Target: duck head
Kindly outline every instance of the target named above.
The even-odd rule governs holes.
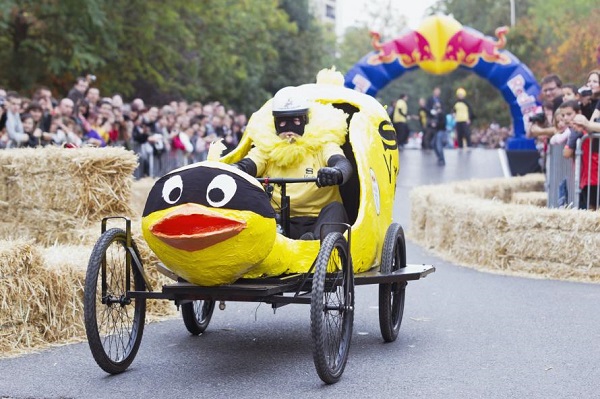
[[[275,213],[263,188],[255,179],[234,167],[223,163],[206,161],[178,169],[160,178],[150,191],[142,216],[142,232],[149,246],[161,261],[174,272],[188,281],[203,285],[215,285],[233,282],[255,264],[263,260],[270,252],[276,237]]]

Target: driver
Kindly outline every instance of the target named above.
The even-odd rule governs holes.
[[[288,86],[278,91],[272,101],[272,114],[258,122],[261,118],[255,113],[247,128],[254,145],[246,157],[236,164],[238,168],[255,177],[280,177],[284,178],[305,177],[316,177],[317,183],[298,183],[290,184],[286,187],[290,200],[290,238],[308,240],[320,238],[321,226],[325,223],[350,223],[342,202],[338,186],[347,182],[353,171],[352,165],[345,156],[340,146],[345,142],[347,126],[345,113],[329,104],[310,103],[303,94],[301,88]],[[272,203],[278,212],[281,197],[279,187],[275,187]],[[342,227],[326,226],[323,230],[323,234],[333,231],[344,232]]]

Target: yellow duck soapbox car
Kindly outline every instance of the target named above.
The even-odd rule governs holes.
[[[265,302],[276,308],[293,303],[302,303],[311,305],[311,327],[314,363],[319,377],[326,383],[336,383],[344,371],[352,334],[355,284],[379,284],[379,321],[384,342],[396,340],[401,325],[407,281],[420,279],[435,270],[431,265],[407,265],[404,231],[392,218],[399,162],[396,136],[386,111],[374,98],[335,84],[318,83],[299,86],[316,108],[334,110],[338,116],[309,114],[309,122],[327,128],[340,114],[345,125],[343,136],[335,138],[354,168],[354,173],[347,183],[339,187],[342,201],[351,222],[344,226],[345,233],[332,232],[318,240],[292,240],[285,235],[285,226],[289,217],[289,199],[286,194],[287,184],[315,184],[315,179],[300,176],[296,179],[281,179],[276,176],[257,180],[229,164],[240,161],[264,132],[272,128],[271,100],[251,117],[243,137],[236,149],[222,158],[190,165],[171,172],[157,180],[148,197],[142,220],[142,231],[146,242],[162,263],[156,268],[175,281],[156,291],[152,289],[131,233],[130,221],[125,218],[125,229],[106,228],[108,218],[102,221],[102,234],[95,246],[89,262],[85,286],[85,324],[90,348],[98,365],[108,373],[116,374],[126,370],[136,355],[143,334],[146,299],[170,299],[180,306],[186,328],[193,334],[201,334],[208,326],[217,301],[224,310],[224,301]],[[279,232],[272,201],[279,205],[284,232]]]

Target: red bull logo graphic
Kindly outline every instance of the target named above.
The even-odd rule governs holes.
[[[391,63],[398,60],[403,67],[408,68],[418,65],[421,61],[430,61],[434,59],[429,43],[425,37],[420,33],[416,31],[410,31],[401,37],[393,41],[383,44],[380,41],[380,34],[376,32],[371,32],[372,44],[378,53],[370,58],[368,62],[373,65],[384,63]]]
[[[371,32],[372,45],[376,52],[368,58],[368,64],[372,65],[389,64],[397,61],[405,68],[410,68],[418,65],[427,72],[438,74],[449,73],[461,65],[472,68],[482,60],[488,63],[494,63],[506,65],[512,62],[510,57],[500,51],[506,44],[507,26],[496,29],[496,40],[486,37],[480,33],[464,27],[452,18],[443,16],[435,16],[428,19],[416,30],[407,31],[397,39],[381,44],[381,38],[378,32]]]
[[[505,36],[508,31],[508,27],[501,27],[495,30],[497,41],[493,41],[478,33],[473,33],[465,29],[463,29],[456,33],[447,41],[445,53],[443,57],[443,61],[456,61],[467,67],[473,67],[482,59],[489,63],[509,64],[511,61],[508,56],[499,52],[506,44],[506,40]]]

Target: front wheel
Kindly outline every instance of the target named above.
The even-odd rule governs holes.
[[[335,232],[327,235],[323,241],[315,263],[315,268],[312,283],[311,312],[311,332],[313,344],[313,359],[318,375],[325,383],[330,384],[337,382],[343,373],[348,357],[353,327],[354,305],[354,279],[351,259],[347,242],[341,233]]]
[[[184,323],[189,332],[194,335],[199,335],[203,333],[209,325],[215,306],[215,301],[211,300],[193,300],[195,301],[188,302],[181,305],[181,310]]]
[[[84,318],[89,347],[96,362],[106,373],[117,374],[126,370],[136,356],[142,337],[145,321],[146,299],[128,297],[132,283],[136,291],[145,291],[144,279],[136,266],[131,264],[131,256],[128,250],[126,233],[122,229],[114,228],[104,232],[94,246],[88,265],[85,282],[84,303]],[[136,245],[132,243],[134,250]]]
[[[392,342],[396,340],[399,332],[402,320],[404,308],[406,282],[403,281],[399,282],[379,284],[379,317],[381,334],[385,342]],[[381,274],[389,274],[402,268],[406,267],[406,250],[404,233],[402,228],[398,223],[393,223],[387,230],[382,251],[382,259],[380,270]]]

